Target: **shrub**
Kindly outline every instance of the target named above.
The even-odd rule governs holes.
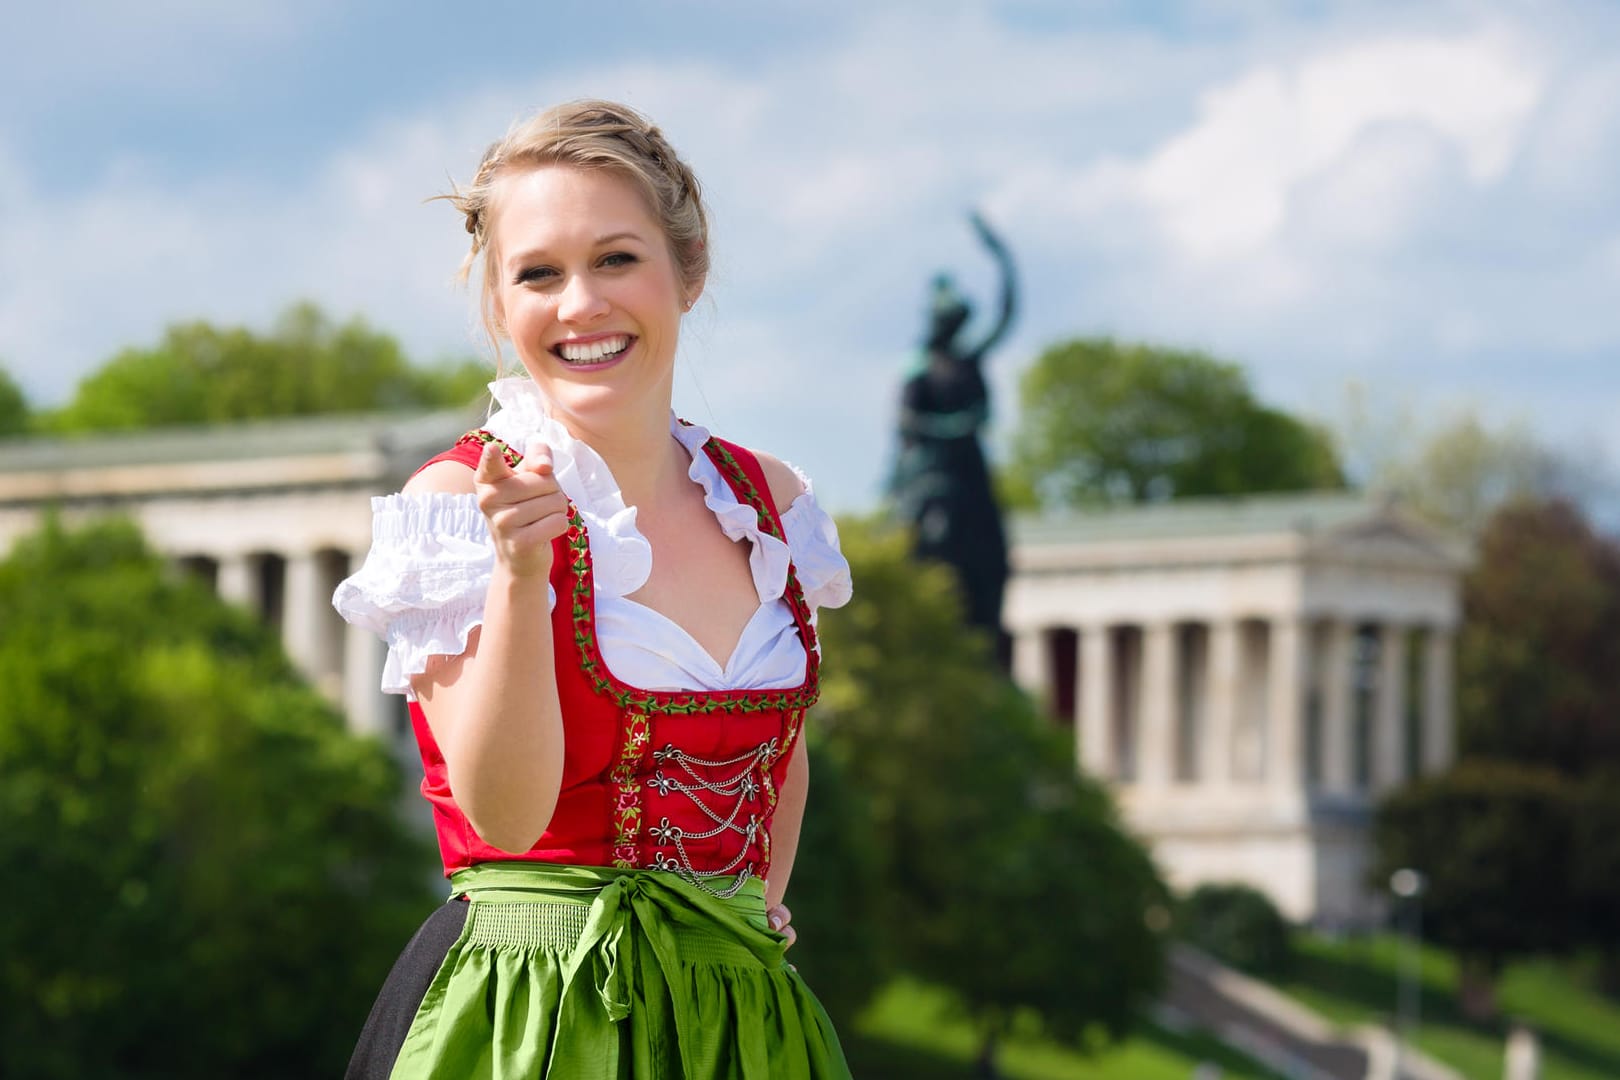
[[[1291,929],[1287,921],[1267,895],[1250,886],[1236,883],[1199,885],[1179,903],[1176,915],[1177,936],[1241,970],[1259,975],[1277,975],[1287,971],[1292,961]]]

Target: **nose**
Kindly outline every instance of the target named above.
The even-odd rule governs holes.
[[[566,281],[558,302],[557,316],[560,321],[568,323],[587,323],[608,312],[609,305],[598,284],[587,274],[574,274]]]

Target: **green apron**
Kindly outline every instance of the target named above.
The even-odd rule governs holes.
[[[784,958],[785,938],[767,928],[763,883],[751,878],[735,896],[723,900],[668,873],[523,862],[479,864],[451,876],[452,894],[468,896],[467,918],[419,1007],[391,1075],[392,1080],[536,1080],[677,1080],[818,1080],[850,1077],[833,1026],[820,1004]]]

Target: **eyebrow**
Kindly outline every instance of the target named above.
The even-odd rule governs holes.
[[[597,237],[592,243],[592,247],[603,247],[622,240],[631,240],[641,243],[647,242],[641,235],[633,231],[624,230]],[[505,260],[507,266],[529,261],[540,257],[545,254],[544,249],[531,249],[517,252]]]

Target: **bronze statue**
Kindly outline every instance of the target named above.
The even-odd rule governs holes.
[[[973,308],[946,273],[935,276],[929,325],[917,367],[903,385],[900,421],[901,446],[891,487],[898,515],[915,529],[915,555],[952,565],[962,589],[968,624],[989,630],[1004,653],[1000,623],[1002,598],[1008,570],[1006,539],[978,434],[989,418],[989,396],[982,369],[984,358],[1005,337],[1014,317],[1016,289],[1010,252],[977,211],[970,215],[971,224],[1001,269],[1000,315],[987,334],[976,343],[960,340]]]

